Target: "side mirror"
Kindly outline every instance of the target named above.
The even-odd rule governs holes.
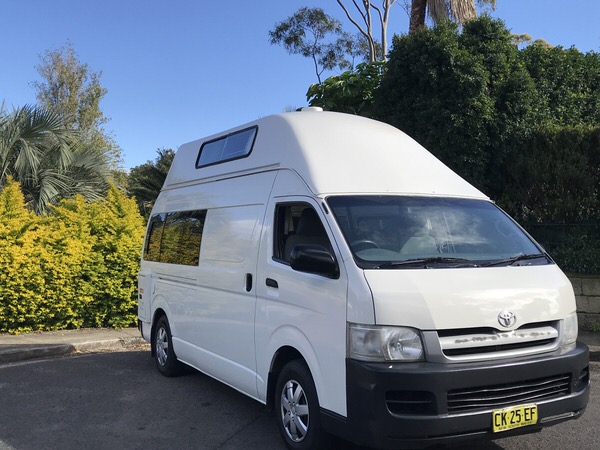
[[[339,278],[339,269],[334,257],[328,249],[320,245],[308,245],[298,245],[294,247],[291,253],[290,262],[292,269],[303,272],[313,273],[334,279]]]

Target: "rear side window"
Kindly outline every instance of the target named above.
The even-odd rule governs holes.
[[[158,214],[151,217],[144,248],[144,259],[150,261],[160,261],[161,243],[166,216],[166,214]]]
[[[200,248],[206,215],[206,210],[165,213],[152,216],[148,229],[144,251],[144,260],[153,261],[173,264],[190,265],[198,265]]]
[[[196,163],[196,168],[207,166],[246,157],[251,153],[257,133],[257,127],[253,127],[233,133],[205,143],[201,146]]]

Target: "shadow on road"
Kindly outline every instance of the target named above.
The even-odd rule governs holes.
[[[0,367],[0,449],[110,449],[119,448],[153,450],[170,448],[208,450],[285,450],[284,445],[278,433],[273,415],[263,405],[192,369],[179,378],[165,378],[157,372],[148,349],[123,351],[26,362]],[[537,434],[503,439],[493,442],[473,442],[459,445],[433,448],[453,450],[469,448],[477,450],[599,448],[600,440],[593,413],[588,412],[580,420],[563,423]],[[339,440],[332,440],[331,450],[366,450]],[[598,379],[598,372],[592,371],[592,379]]]

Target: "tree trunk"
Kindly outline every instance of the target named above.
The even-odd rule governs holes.
[[[367,29],[365,30],[352,16],[346,7],[343,3],[343,0],[337,0],[337,2],[343,10],[350,21],[359,31],[364,36],[368,43],[369,47],[369,62],[376,62],[376,45],[372,33],[371,10],[370,12],[371,5],[370,1],[363,0],[362,3],[365,11],[361,10],[356,1],[353,1],[354,6],[356,7]]]
[[[425,25],[425,20],[426,8],[427,0],[412,0],[411,4],[411,8],[409,28],[409,34],[411,34],[421,27]]]

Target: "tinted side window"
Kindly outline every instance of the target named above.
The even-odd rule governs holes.
[[[178,263],[188,265],[198,265],[202,236],[206,215],[206,211],[195,211],[184,217],[180,227],[179,225],[180,237]]]
[[[166,218],[166,214],[158,214],[151,217],[146,238],[146,244],[144,248],[144,259],[151,261],[160,261],[161,242]]]
[[[151,219],[144,255],[146,260],[175,264],[192,265],[198,265],[202,233],[206,216],[206,211],[186,211],[155,215]]]

